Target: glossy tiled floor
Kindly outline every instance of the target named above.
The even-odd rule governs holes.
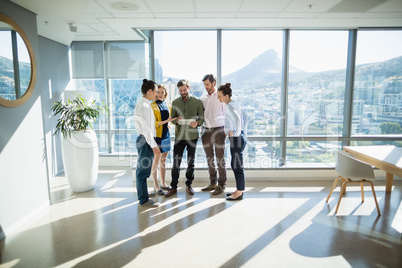
[[[401,240],[402,224],[402,180],[395,180],[392,195],[385,195],[385,181],[377,181],[375,185],[382,215],[378,217],[370,190],[366,188],[365,202],[361,204],[359,187],[350,187],[342,202],[338,215],[333,215],[340,188],[335,190],[329,204],[324,203],[332,181],[306,182],[248,182],[244,200],[236,202],[225,201],[223,194],[217,197],[200,191],[205,182],[194,182],[195,196],[185,195],[182,181],[177,195],[171,198],[155,197],[162,205],[156,209],[139,209],[130,169],[101,169],[95,190],[84,193],[72,193],[63,176],[53,179],[51,192],[53,205],[15,233],[3,240],[0,267],[254,267],[402,267],[402,244]],[[229,181],[227,191],[234,189],[234,182]]]

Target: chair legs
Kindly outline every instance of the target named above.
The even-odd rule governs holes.
[[[378,214],[380,217],[381,215],[380,211],[375,192],[373,183],[370,181],[363,180],[359,181],[354,181],[348,180],[342,177],[343,176],[338,176],[335,180],[326,201],[328,204],[328,201],[331,195],[339,180],[340,179],[342,178],[341,190],[335,211],[335,213],[337,213],[341,200],[345,193],[347,184],[352,183],[359,183],[361,187],[361,191],[362,203],[364,202],[364,183],[369,183],[371,187]]]
[[[331,197],[332,193],[338,182],[341,177],[342,179],[342,176],[338,176],[335,180],[332,186],[328,196],[327,197],[326,202],[328,203],[329,198]]]
[[[346,181],[344,181],[341,185],[341,189],[339,198],[337,204],[336,208],[335,213],[337,213],[341,200],[344,195],[346,191],[347,182],[348,183],[352,181],[348,180]]]
[[[380,210],[379,207],[376,196],[373,183],[371,181],[367,181],[371,186],[372,191],[373,195],[377,210],[379,216],[381,216]]]

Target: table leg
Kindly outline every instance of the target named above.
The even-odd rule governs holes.
[[[394,175],[388,172],[386,172],[386,194],[391,194],[392,185],[393,183],[393,177]]]

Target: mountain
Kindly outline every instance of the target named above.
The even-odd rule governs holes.
[[[271,49],[266,51],[254,59],[247,65],[237,71],[223,77],[222,82],[223,83],[229,82],[239,88],[248,85],[253,85],[257,87],[261,86],[265,86],[270,83],[281,81],[281,77],[282,61],[274,50]],[[355,75],[357,77],[363,78],[369,76],[375,77],[394,78],[402,78],[402,56],[385,61],[365,64],[357,65]],[[306,79],[335,80],[343,77],[346,71],[345,69],[335,70],[320,72],[306,72],[297,68],[290,66],[289,70],[289,75],[292,81],[295,82]]]
[[[257,57],[253,59],[250,63],[237,71],[223,77],[222,82],[224,83],[228,82],[239,85],[243,83],[260,84],[266,84],[281,79],[282,60],[278,56],[275,50],[271,49],[266,51]],[[289,70],[292,73],[305,73],[303,71],[291,66]]]
[[[389,60],[380,62],[366,64],[358,65],[356,68],[356,76],[364,76],[362,77],[370,76],[374,76],[378,77],[382,76],[386,78],[402,78],[402,56],[394,58],[393,58]]]
[[[0,92],[3,94],[8,94],[14,92],[14,70],[13,61],[5,57],[0,56]],[[31,67],[30,63],[19,61],[19,68],[20,80],[21,86],[27,86],[30,81],[31,71]]]

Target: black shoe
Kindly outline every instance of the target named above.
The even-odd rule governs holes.
[[[158,191],[157,192],[154,188],[155,193],[158,195],[164,195],[165,194],[161,189]]]
[[[242,200],[243,198],[243,192],[239,197],[235,198],[232,198],[230,195],[226,197],[226,200],[231,201]]]
[[[167,187],[160,185],[160,187],[162,190],[166,190],[166,191],[170,190],[170,187],[169,186]]]

